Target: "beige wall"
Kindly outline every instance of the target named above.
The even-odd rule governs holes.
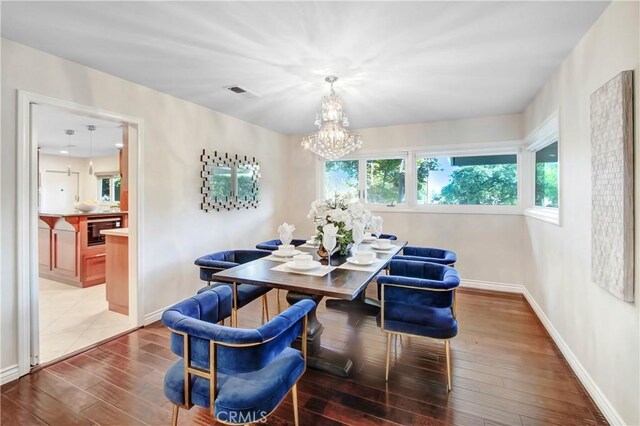
[[[97,179],[96,174],[113,172],[119,173],[119,156],[97,157],[93,158],[94,171],[94,175],[89,175],[89,159],[85,158],[46,154],[39,154],[40,164],[41,179],[45,179],[45,170],[67,171],[67,165],[70,164],[73,172],[79,172],[79,195],[80,201],[92,200],[97,201]],[[73,205],[69,207],[73,210]]]
[[[415,245],[450,248],[458,253],[459,261],[456,265],[464,279],[503,284],[523,284],[523,262],[528,262],[524,218],[519,215],[469,214],[395,213],[382,212],[385,232],[393,233]],[[497,142],[513,142],[521,139],[521,115],[516,115],[498,116],[356,130],[361,133],[366,151],[387,150],[394,147],[410,148]],[[316,197],[316,161],[314,155],[300,147],[300,136],[292,136],[290,140],[292,172],[288,197],[287,221],[294,223],[302,236],[310,235],[313,230],[312,224],[306,217],[310,204]]]
[[[621,71],[631,69],[635,71],[636,172],[636,192],[640,188],[640,147],[638,135],[640,129],[639,32],[639,13],[638,2],[614,2],[593,26],[536,97],[524,113],[525,131],[530,132],[555,110],[560,110],[561,205],[561,227],[529,218],[526,225],[530,236],[533,255],[533,267],[525,285],[591,377],[627,424],[640,425],[639,376],[639,313],[637,303],[625,303],[591,282],[591,242],[590,238],[591,180],[589,97],[598,88]],[[636,193],[636,230],[640,230],[640,196]],[[636,259],[640,258],[640,240],[636,231]],[[636,302],[638,299],[640,270],[636,271]]]
[[[142,118],[144,122],[143,160],[144,164],[144,235],[141,242],[144,254],[141,262],[144,279],[144,313],[149,314],[194,293],[202,285],[193,262],[198,256],[221,249],[254,247],[258,241],[273,237],[283,201],[281,196],[287,172],[285,153],[287,138],[279,134],[208,109],[54,56],[2,39],[2,181],[2,204],[1,233],[2,261],[1,301],[2,341],[0,352],[0,369],[15,365],[17,361],[17,338],[15,254],[16,240],[16,89],[22,90]],[[203,148],[213,148],[232,153],[255,156],[262,164],[261,203],[259,209],[205,214],[199,210],[200,196],[200,153]]]

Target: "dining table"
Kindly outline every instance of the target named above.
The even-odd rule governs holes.
[[[290,268],[292,257],[280,256],[275,253],[268,256],[215,273],[212,277],[212,281],[231,283],[235,285],[244,283],[270,287],[287,291],[286,299],[290,306],[301,300],[308,299],[315,301],[316,308],[308,314],[307,329],[308,366],[337,376],[348,377],[354,365],[352,360],[346,355],[322,346],[321,338],[324,328],[317,318],[316,309],[321,300],[325,297],[347,301],[356,301],[361,297],[369,283],[386,268],[390,260],[401,251],[407,241],[391,241],[391,246],[385,250],[375,249],[376,243],[358,245],[357,250],[376,251],[376,262],[370,265],[360,265],[351,263],[346,256],[332,255],[329,263],[327,259],[321,258],[317,252],[319,247],[309,243],[296,247],[297,252],[311,255],[315,261],[319,261],[321,265],[311,271],[301,271]]]

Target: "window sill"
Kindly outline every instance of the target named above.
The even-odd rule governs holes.
[[[401,206],[391,207],[379,205],[366,205],[366,208],[375,213],[407,213],[430,214],[472,214],[495,215],[523,215],[522,207],[517,206],[493,206],[471,205],[438,205],[418,206],[412,207],[406,206]]]
[[[559,210],[550,208],[530,208],[525,210],[524,214],[529,217],[546,222],[559,226],[560,226]]]

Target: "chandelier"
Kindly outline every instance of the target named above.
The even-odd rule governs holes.
[[[307,135],[303,137],[301,144],[304,148],[313,152],[316,154],[329,160],[335,160],[361,147],[362,143],[360,135],[346,129],[349,125],[348,119],[342,108],[342,98],[336,94],[333,88],[333,83],[339,79],[335,76],[329,76],[324,79],[331,85],[331,91],[329,95],[322,98],[322,103],[321,112],[316,114],[316,119],[314,124],[318,126],[318,131]]]

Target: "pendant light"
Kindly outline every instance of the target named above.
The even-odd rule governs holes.
[[[96,126],[94,125],[87,125],[87,129],[89,130],[90,134],[90,152],[89,171],[89,175],[93,175],[93,171],[92,152],[92,135],[96,128]]]
[[[73,136],[75,132],[74,130],[68,129],[69,130],[65,130],[65,134],[68,135],[69,145],[68,143],[69,150],[70,152],[70,147],[72,146],[71,141],[71,136]],[[70,161],[67,166],[67,176],[71,176],[71,166]]]

